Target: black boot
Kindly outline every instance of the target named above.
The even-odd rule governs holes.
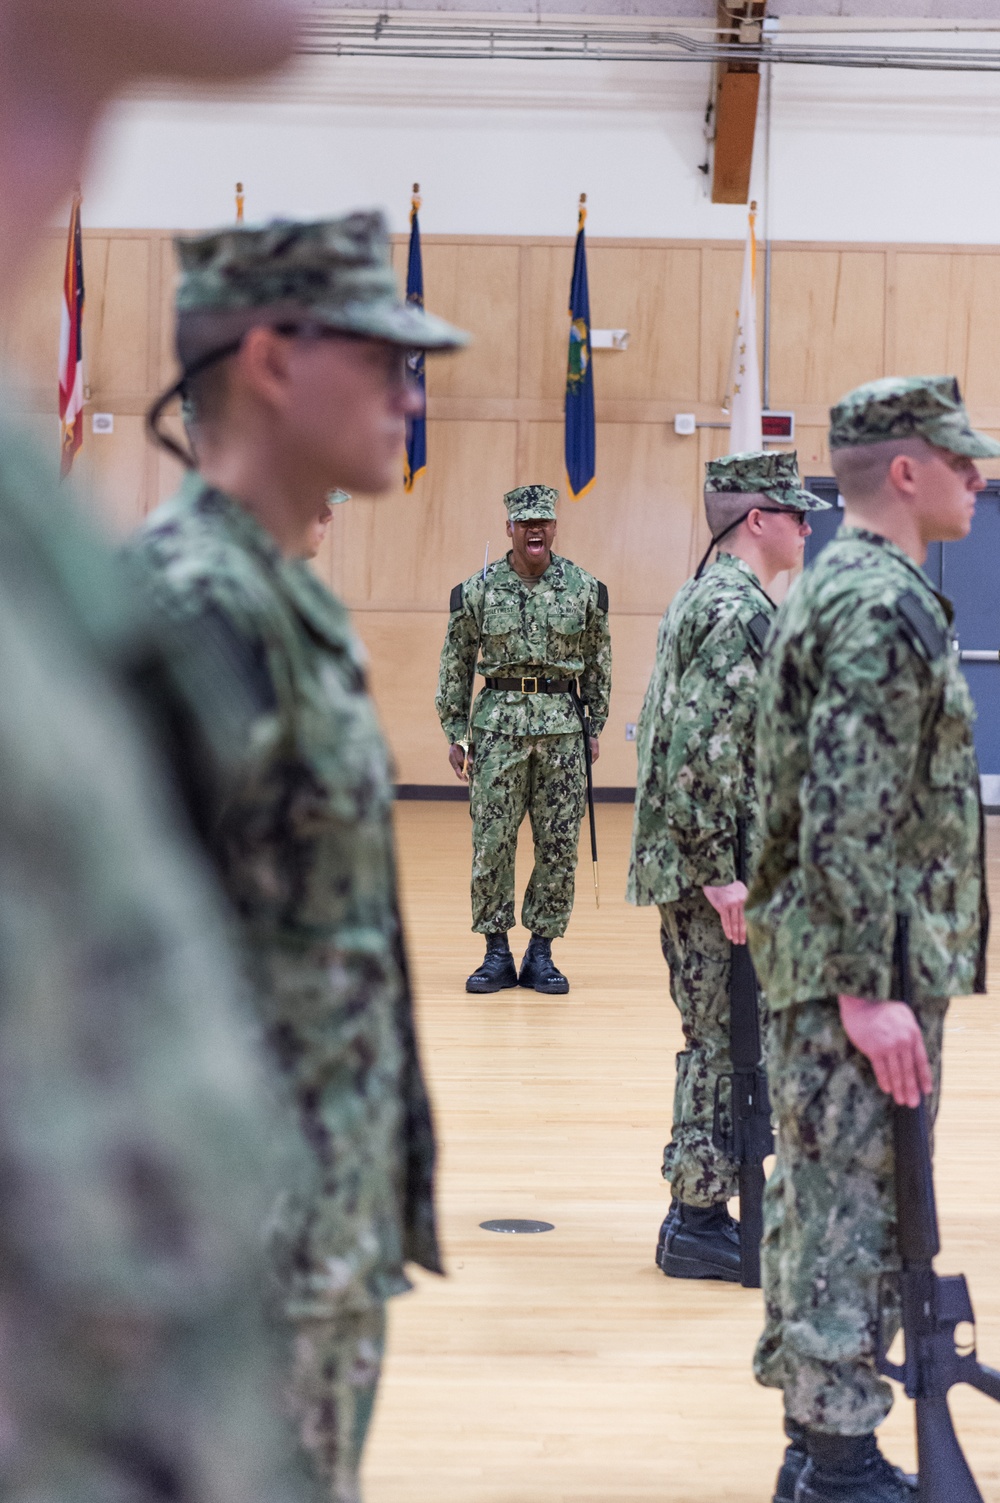
[[[551,955],[551,939],[533,933],[521,963],[517,984],[522,987],[532,988],[539,993],[555,995],[568,993],[569,987],[568,979],[556,968]]]
[[[676,1223],[667,1231],[660,1267],[670,1277],[690,1279],[714,1279],[732,1282],[740,1281],[740,1248],[738,1224],[729,1215],[724,1202],[707,1208],[694,1207],[680,1202]]]
[[[659,1229],[655,1259],[657,1266],[662,1267],[662,1261],[666,1239],[678,1218],[679,1210],[679,1203],[676,1197],[672,1197],[668,1211]]]
[[[794,1495],[794,1503],[916,1503],[918,1493],[917,1480],[891,1465],[879,1451],[874,1434],[859,1436],[841,1436],[806,1430],[807,1461],[800,1474]]]
[[[518,979],[506,932],[501,931],[487,935],[487,945],[485,957],[479,968],[466,981],[466,991],[473,993],[490,993],[517,986]]]
[[[774,1496],[772,1503],[794,1503],[796,1486],[799,1477],[807,1461],[806,1439],[807,1433],[805,1428],[786,1415],[784,1422],[784,1431],[789,1440],[777,1478]]]

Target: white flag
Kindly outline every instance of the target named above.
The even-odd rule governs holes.
[[[755,274],[756,253],[755,232],[756,205],[752,204],[750,213],[742,276],[736,331],[733,348],[727,400],[723,405],[730,411],[730,439],[729,452],[733,454],[762,450],[762,407],[760,377],[757,352],[756,295]]]

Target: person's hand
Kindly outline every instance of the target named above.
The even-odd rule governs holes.
[[[590,742],[591,764],[595,763],[598,759],[600,754],[599,739],[595,736],[589,738]]]
[[[472,757],[471,750],[468,754],[462,744],[456,743],[449,748],[449,762],[460,781],[469,782],[469,771],[472,765]]]
[[[702,889],[706,898],[719,915],[726,938],[733,944],[741,945],[746,943],[746,929],[744,907],[748,890],[746,884],[738,880],[723,886],[705,885]]]
[[[930,1094],[933,1082],[920,1025],[911,1008],[905,1003],[892,1000],[877,1001],[841,994],[838,998],[841,1021],[849,1039],[871,1062],[879,1087],[899,1105],[914,1108],[920,1105],[921,1096]]]

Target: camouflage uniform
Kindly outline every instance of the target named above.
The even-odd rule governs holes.
[[[522,923],[533,933],[552,939],[564,935],[572,910],[580,825],[585,807],[585,763],[580,717],[570,694],[481,689],[472,711],[471,813],[473,822],[472,929],[485,935],[514,928],[514,867],[518,830],[527,812],[531,822],[536,857],[522,906]],[[436,708],[449,745],[465,743],[479,646],[478,671],[488,678],[578,680],[581,703],[589,708],[591,735],[600,736],[607,718],[610,698],[611,658],[607,589],[588,572],[556,554],[536,585],[526,584],[513,569],[509,555],[452,590],[450,620],[441,656]],[[505,496],[511,520],[554,519],[556,493],[544,486],[526,486]]]
[[[853,527],[843,529],[793,590],[779,613],[761,676],[757,767],[763,819],[762,852],[747,906],[750,941],[772,1014],[767,1068],[778,1130],[777,1162],[765,1198],[764,1283],[767,1319],[754,1367],[761,1383],[783,1388],[787,1416],[813,1431],[860,1437],[873,1431],[891,1406],[891,1391],[874,1370],[879,1277],[897,1264],[890,1098],[878,1088],[869,1061],[848,1042],[839,1018],[838,994],[885,1000],[902,994],[892,961],[898,914],[908,916],[912,992],[936,1086],[928,1110],[936,1109],[943,1022],[949,994],[983,989],[987,921],[979,783],[972,733],[973,704],[950,644],[951,608],[907,555],[880,534]],[[999,454],[1000,446],[971,430],[953,379],[878,381],[849,395],[832,412],[831,449],[918,436],[960,455]]]
[[[672,1134],[663,1154],[663,1173],[677,1199],[692,1206],[714,1206],[737,1193],[737,1167],[712,1141],[717,1080],[729,1074],[729,1001],[730,945],[702,887],[726,885],[736,880],[737,820],[746,822],[749,850],[757,844],[753,751],[759,666],[775,607],[747,563],[731,554],[721,552],[715,563],[682,587],[661,622],[655,664],[639,721],[637,790],[627,896],[632,903],[659,905],[662,947],[670,972],[670,993],[681,1015],[686,1047],[677,1057]],[[706,466],[706,504],[713,533],[731,532],[755,505],[813,509],[826,505],[802,490],[793,453],[731,456]]]
[[[215,847],[225,885],[239,913],[259,1014],[276,1061],[295,1095],[302,1134],[313,1155],[314,1183],[287,1207],[272,1237],[278,1301],[296,1336],[291,1399],[302,1440],[335,1503],[355,1503],[358,1467],[375,1395],[384,1338],[384,1302],[409,1287],[403,1265],[409,1259],[440,1273],[432,1191],[434,1146],[430,1112],[418,1058],[398,901],[392,827],[392,769],[365,680],[364,655],[343,608],[302,561],[284,558],[272,538],[239,502],[190,475],[178,496],[150,517],[134,544],[135,557],[167,614],[176,621],[226,623],[232,662],[256,701],[245,731],[246,764],[229,791],[215,831]],[[381,216],[359,215],[328,223],[227,231],[178,244],[184,273],[179,292],[181,357],[193,360],[212,339],[212,311],[219,313],[215,339],[239,324],[314,320],[403,343],[453,348],[464,336],[419,311],[399,306]]]
[[[27,443],[0,431],[0,736],[0,990],[0,1323],[2,1327],[0,1493],[8,1503],[155,1503],[169,1497],[204,1503],[268,1503],[302,1496],[290,1473],[288,1439],[279,1420],[275,1366],[260,1320],[260,1222],[269,1200],[264,1168],[284,1141],[253,1053],[215,890],[180,832],[176,810],[123,692],[123,677],[149,655],[117,567]]]

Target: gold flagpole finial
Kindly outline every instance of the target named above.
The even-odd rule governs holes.
[[[236,222],[240,223],[244,222],[244,207],[245,203],[244,186],[242,182],[237,182],[235,188],[236,212]]]
[[[578,218],[578,230],[583,228],[587,215],[586,202],[587,204],[587,197],[586,193],[581,193],[579,201]]]
[[[414,218],[421,207],[420,186],[418,182],[414,182],[412,190],[411,209],[410,219],[412,224]]]

